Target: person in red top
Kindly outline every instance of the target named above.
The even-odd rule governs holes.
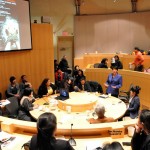
[[[134,71],[137,71],[142,72],[144,69],[143,63],[144,61],[144,57],[142,55],[142,53],[141,53],[139,48],[135,47],[134,53],[135,51],[135,57],[134,62],[130,63],[134,65],[135,65]]]

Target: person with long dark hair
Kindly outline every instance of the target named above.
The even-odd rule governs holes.
[[[43,97],[44,96],[48,96],[55,93],[53,92],[58,88],[53,84],[51,83],[49,78],[45,78],[42,82],[38,90],[38,94],[39,98]]]
[[[55,138],[55,134],[57,127],[57,121],[56,116],[52,113],[43,113],[43,114],[39,116],[37,123],[37,135],[34,135],[31,140],[30,146],[30,150],[73,150],[72,146],[70,145],[68,141],[57,139]]]
[[[108,59],[107,58],[103,58],[101,62],[98,66],[98,68],[108,68],[108,65],[107,67],[108,63]]]
[[[102,150],[124,150],[122,146],[119,142],[111,142],[113,143],[109,143],[105,144],[105,145]]]
[[[38,108],[38,105],[35,105],[32,103],[34,99],[33,98],[33,92],[31,88],[26,88],[25,87],[23,96],[20,102],[20,106],[18,115],[18,119],[26,121],[35,121],[35,119],[30,115],[29,111],[33,110],[34,109]]]
[[[131,86],[130,93],[129,105],[125,114],[125,116],[131,116],[129,117],[133,119],[136,118],[138,116],[140,105],[140,100],[138,96],[139,92],[141,89],[139,86],[133,86],[132,88]]]
[[[145,109],[140,112],[137,124],[135,126],[135,131],[131,141],[131,144],[132,150],[150,150],[150,110]]]

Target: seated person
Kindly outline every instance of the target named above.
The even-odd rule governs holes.
[[[39,98],[43,97],[44,96],[48,96],[54,94],[56,89],[57,89],[55,85],[51,83],[49,78],[45,78],[42,82],[38,90],[38,94]]]
[[[119,60],[119,56],[117,55],[116,54],[112,60],[111,67],[111,68],[115,66],[116,67],[119,69],[123,69],[123,65],[121,61]]]
[[[81,78],[86,78],[82,70],[80,68],[78,71],[78,74],[75,79],[74,84],[76,86],[78,86],[80,82]]]
[[[108,63],[108,59],[107,58],[103,58],[101,62],[98,66],[98,68],[108,68],[108,65],[107,67]]]
[[[33,99],[33,93],[31,88],[25,88],[24,90],[24,94],[20,102],[20,106],[18,115],[18,119],[26,121],[35,121],[35,119],[30,115],[29,111],[33,110],[34,109],[38,108],[38,105],[35,105],[32,103]]]
[[[29,150],[73,150],[72,146],[68,143],[70,142],[64,140],[58,139],[55,138],[55,134],[57,129],[57,120],[55,115],[51,113],[43,113],[43,114],[39,116],[37,123],[37,134],[32,137]]]
[[[88,82],[87,83],[85,78],[81,78],[79,85],[74,87],[75,91],[79,92],[82,91],[92,92],[91,88]]]
[[[137,124],[135,126],[135,131],[131,141],[131,144],[132,150],[150,150],[150,110],[145,109],[141,111],[138,118]]]
[[[74,68],[73,72],[72,77],[76,78],[78,76],[79,66],[77,64]]]
[[[138,96],[139,92],[141,88],[138,86],[133,86],[130,91],[130,94],[129,105],[126,112],[124,116],[130,116],[130,118],[134,119],[138,116],[140,105],[140,100]]]
[[[55,73],[55,83],[58,89],[60,88],[60,85],[62,81],[64,78],[64,74],[59,67]]]
[[[6,97],[8,98],[9,97],[13,97],[14,96],[18,98],[20,98],[20,92],[19,85],[16,81],[16,78],[13,76],[11,76],[10,79],[10,84],[9,84],[6,94],[7,92]]]
[[[65,89],[70,92],[74,91],[73,77],[68,77],[62,81],[60,87],[61,88]]]
[[[111,142],[113,143],[109,143],[105,144],[102,150],[124,150],[122,146],[119,142]]]
[[[19,85],[20,91],[20,92],[25,89],[25,85],[27,82],[27,76],[26,75],[22,75],[21,77],[21,81]]]
[[[32,84],[30,82],[26,82],[24,88],[24,89],[22,89],[20,96],[21,94],[21,99],[23,97],[25,87],[26,88],[31,88],[33,93],[33,98],[36,99],[38,98],[38,95],[37,95],[32,87]]]
[[[96,113],[97,117],[97,119],[91,118],[87,121],[92,124],[97,123],[113,122],[116,121],[114,119],[109,117],[110,118],[106,117],[105,116],[105,107],[100,103],[98,103],[95,108],[94,113]]]

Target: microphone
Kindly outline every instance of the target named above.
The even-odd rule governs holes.
[[[71,132],[69,142],[71,146],[76,146],[76,142],[74,138],[72,136],[72,128],[73,124],[71,124]]]

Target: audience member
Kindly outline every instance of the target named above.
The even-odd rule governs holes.
[[[135,87],[131,87],[130,94],[129,105],[125,114],[125,116],[129,116],[133,119],[137,117],[139,112],[140,104],[140,100],[138,96],[139,92],[141,89],[139,86],[133,86]]]
[[[74,84],[73,77],[68,77],[62,81],[61,84],[60,88],[66,89],[69,93],[70,92],[74,91]]]
[[[115,97],[118,97],[119,92],[119,88],[121,88],[122,84],[122,77],[119,73],[118,75],[118,68],[116,67],[112,67],[112,73],[110,74],[109,75],[107,79],[106,83],[104,83],[104,86],[107,88],[106,93],[109,94],[110,94]]]
[[[66,55],[64,55],[60,62],[58,67],[64,72],[67,72],[69,74],[71,73],[71,69],[70,71],[69,68],[68,62],[66,58],[67,58]]]
[[[18,98],[19,100],[20,96],[20,92],[19,85],[16,81],[16,78],[13,76],[11,76],[10,79],[10,83],[7,90],[6,97],[8,98],[9,97],[13,97],[14,96]]]
[[[85,78],[86,80],[86,78],[82,70],[80,69],[79,68],[78,74],[75,79],[74,84],[76,86],[78,86],[80,82],[81,78]]]
[[[1,105],[3,104],[1,103],[6,101],[7,100],[0,100],[0,116],[4,115],[3,114],[3,113],[2,109],[6,106]]]
[[[28,81],[27,80],[27,76],[26,75],[22,75],[21,77],[21,81],[19,85],[20,91],[20,93],[23,89],[24,91],[25,85]]]
[[[97,115],[97,119],[91,118],[87,121],[92,124],[97,123],[113,122],[116,121],[114,119],[110,117],[106,117],[105,114],[105,107],[100,103],[98,103],[95,108],[94,111],[93,115],[96,114]]]
[[[55,115],[51,113],[43,113],[43,114],[39,116],[37,123],[37,135],[34,135],[31,140],[30,146],[30,150],[73,150],[72,146],[70,145],[68,141],[57,139],[56,140],[55,135],[57,128],[57,120]]]
[[[55,58],[54,63],[54,73],[57,71],[58,67],[59,64],[57,60]]]
[[[105,144],[102,150],[124,150],[122,146],[119,142],[111,142],[113,143],[109,143]]]
[[[144,57],[142,55],[142,53],[141,53],[139,48],[135,47],[135,51],[134,49],[135,55],[136,55],[134,60],[131,64],[135,65],[134,71],[139,71],[140,72],[144,71],[144,66],[143,65],[144,61]]]
[[[135,126],[135,131],[131,141],[131,144],[132,150],[150,150],[150,110],[145,109],[140,112],[137,124]]]
[[[74,87],[75,91],[79,91],[77,92],[83,91],[92,92],[91,88],[88,82],[87,83],[85,78],[81,78],[79,85]]]
[[[108,59],[107,58],[103,58],[101,62],[98,66],[98,68],[108,68],[108,65],[107,67],[108,63]]]
[[[62,72],[60,68],[59,67],[55,73],[55,83],[58,89],[59,89],[61,83],[64,78],[65,75],[66,74]]]
[[[123,65],[121,61],[120,60],[118,55],[115,55],[113,59],[115,60],[113,62],[112,60],[111,67],[111,68],[115,66],[116,67],[119,69],[123,69]]]
[[[77,64],[74,68],[72,75],[75,79],[78,75],[79,67]]]
[[[25,88],[24,90],[24,94],[20,102],[20,106],[18,115],[18,119],[26,121],[35,121],[34,117],[33,119],[29,112],[30,111],[34,109],[38,108],[38,105],[35,105],[32,103],[33,99],[33,93],[31,88]]]
[[[43,97],[44,96],[48,96],[55,93],[55,90],[58,88],[53,84],[51,83],[49,78],[45,78],[42,82],[38,90],[38,94],[39,98]]]

